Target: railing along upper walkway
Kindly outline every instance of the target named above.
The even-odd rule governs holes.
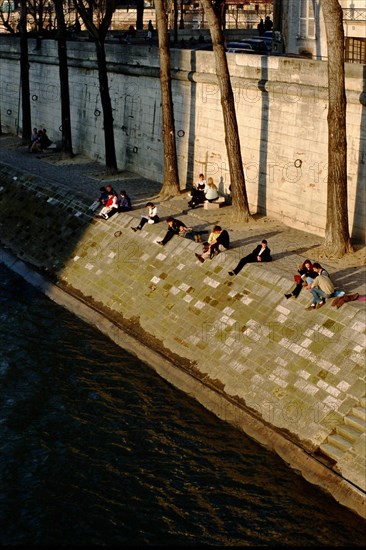
[[[366,21],[366,7],[365,9],[359,8],[346,8],[348,9],[343,9],[343,20],[346,21]]]

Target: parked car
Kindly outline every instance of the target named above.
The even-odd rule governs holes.
[[[271,44],[269,48],[268,45],[265,40],[263,40],[259,38],[251,38],[249,39],[244,39],[240,41],[242,42],[251,45],[252,49],[258,53],[266,55],[266,54],[270,53],[271,49]]]
[[[226,45],[226,49],[227,53],[255,53],[255,52],[250,44],[246,42],[228,42]]]
[[[265,31],[263,37],[260,38],[267,39],[269,39],[268,38],[272,40],[272,52],[275,52],[282,53],[284,48],[284,44],[282,36],[280,32],[278,31]]]
[[[264,43],[267,49],[267,53],[271,53],[272,49],[272,38],[265,36],[254,36],[250,39],[260,40]]]
[[[190,46],[190,49],[197,51],[196,50],[202,51],[201,50],[213,51],[213,47],[212,43],[203,43],[199,44],[200,43]]]

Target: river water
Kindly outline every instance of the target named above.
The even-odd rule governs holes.
[[[87,545],[157,545],[272,546],[365,546],[365,522],[295,474],[280,459],[211,414],[192,399],[166,383],[153,370],[91,327],[50,300],[6,268],[0,265],[0,541],[4,545]]]

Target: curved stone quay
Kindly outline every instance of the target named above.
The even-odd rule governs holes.
[[[56,156],[37,158],[3,138],[0,145],[0,261],[13,269],[53,299],[97,327],[122,347],[138,355],[168,381],[191,395],[220,418],[232,424],[275,452],[309,481],[331,494],[340,503],[365,518],[366,407],[365,372],[366,326],[365,302],[356,300],[335,309],[330,299],[322,310],[304,311],[310,300],[304,289],[297,300],[287,300],[283,295],[291,289],[296,265],[308,257],[323,264],[319,254],[321,237],[294,230],[270,219],[260,219],[246,226],[230,221],[230,206],[214,211],[200,209],[188,211],[186,194],[158,204],[162,222],[135,233],[130,228],[138,223],[147,200],[154,200],[160,185],[128,173],[121,173],[111,182],[117,190],[124,187],[134,200],[134,210],[116,215],[109,220],[96,219],[91,208],[103,179],[101,167],[76,160],[68,164]],[[156,244],[166,233],[165,217],[172,215],[203,232],[218,223],[229,230],[232,248],[201,265],[194,254],[201,251],[202,244],[175,236],[164,248]],[[366,294],[365,268],[362,264],[363,248],[355,254],[355,265],[345,267],[341,262],[324,262],[337,286],[349,293]],[[264,237],[268,240],[274,260],[271,264],[248,264],[236,278],[227,275],[239,259],[252,250]]]

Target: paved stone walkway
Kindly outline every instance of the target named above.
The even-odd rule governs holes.
[[[229,416],[227,396],[257,413],[270,427],[264,441],[296,469],[315,481],[364,517],[366,414],[365,378],[366,314],[365,302],[357,301],[336,310],[330,306],[310,314],[303,311],[310,297],[304,290],[298,300],[286,300],[282,294],[293,286],[293,275],[298,263],[306,257],[319,261],[329,269],[336,284],[348,293],[366,294],[365,247],[358,247],[356,253],[337,261],[323,261],[320,254],[323,238],[293,229],[267,217],[257,217],[248,224],[234,222],[230,205],[217,210],[187,209],[187,193],[165,202],[158,199],[161,184],[124,171],[112,178],[104,179],[104,166],[82,157],[64,161],[56,153],[32,154],[13,137],[3,136],[0,140],[0,175],[5,172],[6,190],[11,186],[11,178],[32,174],[26,179],[29,193],[35,197],[29,204],[28,216],[33,222],[34,246],[29,243],[28,227],[6,211],[10,206],[17,214],[24,203],[23,188],[15,184],[11,206],[8,192],[1,203],[4,220],[9,219],[2,227],[9,250],[19,251],[17,256],[44,269],[60,269],[62,280],[97,304],[102,304],[126,322],[129,329],[138,331],[139,342],[152,342],[151,349],[163,351],[183,360],[179,376],[170,368],[160,370],[160,361],[153,367],[165,378],[192,395],[202,396],[202,385],[194,394],[193,382],[204,376],[205,393],[211,383],[226,399],[212,410],[213,399],[209,395],[205,406],[262,442],[264,426],[255,423],[253,417],[239,407]],[[200,246],[187,239],[175,239],[164,249],[156,245],[156,238],[162,236],[167,215],[178,217],[188,225],[209,231],[216,222],[229,230],[233,247],[213,261],[200,265],[193,256]],[[109,220],[93,220],[90,206],[98,194],[99,187],[108,181],[118,190],[125,188],[133,200],[134,208],[130,214],[116,216]],[[264,269],[256,265],[233,279],[226,273],[242,255],[249,253],[264,236],[268,239],[275,260]],[[129,229],[140,217],[148,200],[157,201],[163,223],[136,234]],[[122,230],[127,230],[128,237],[121,245],[124,252],[131,246],[132,256],[123,259],[123,278],[121,274],[118,240],[111,250],[107,264],[104,254],[88,255],[89,239],[100,250]],[[49,209],[47,223],[56,230],[44,237],[43,202],[39,198],[60,201],[60,209]],[[70,244],[76,225],[69,222],[77,215],[83,215],[80,232]],[[102,275],[105,269],[111,283],[107,288]],[[125,341],[118,333],[115,341],[125,346]],[[189,375],[180,386],[182,372]],[[29,274],[20,261],[20,271]],[[309,465],[309,452],[315,460]],[[86,243],[82,237],[84,233],[88,235]],[[2,258],[7,259],[7,248]]]
[[[81,197],[83,201],[92,203],[99,194],[99,187],[110,182],[118,192],[124,188],[131,198],[134,208],[133,214],[138,220],[148,200],[154,200],[159,206],[159,213],[162,219],[169,215],[177,217],[187,225],[197,229],[209,231],[215,223],[229,230],[233,247],[228,253],[238,259],[252,251],[262,238],[267,238],[276,265],[284,274],[288,273],[290,290],[292,287],[294,274],[298,264],[309,258],[320,263],[329,270],[337,287],[348,293],[357,292],[366,296],[366,246],[354,243],[355,253],[339,260],[331,260],[323,258],[321,252],[323,238],[313,234],[291,228],[272,218],[256,216],[249,224],[233,221],[231,205],[215,210],[205,210],[201,207],[191,210],[187,205],[189,199],[186,193],[167,201],[160,201],[158,195],[162,184],[127,171],[121,171],[118,175],[111,177],[105,176],[104,165],[79,155],[71,159],[62,160],[59,154],[54,152],[38,154],[28,152],[28,148],[21,145],[20,139],[14,136],[4,135],[0,137],[0,163],[46,179],[52,187],[69,189]]]

